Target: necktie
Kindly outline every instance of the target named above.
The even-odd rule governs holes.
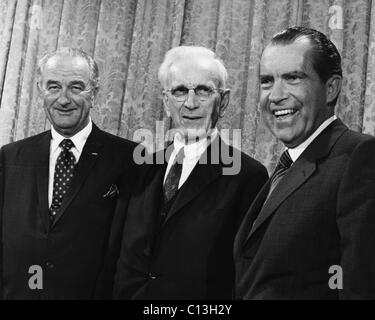
[[[74,170],[75,158],[73,154],[70,150],[74,145],[70,139],[65,139],[59,144],[62,150],[60,154],[57,159],[54,173],[53,192],[52,203],[50,209],[50,215],[51,221],[53,221],[57,211],[60,206],[67,191],[69,187],[73,174]]]
[[[270,195],[275,188],[281,180],[284,175],[286,174],[288,169],[289,169],[293,162],[289,154],[288,150],[285,150],[282,154],[274,171],[274,172],[271,177],[271,182],[270,190],[268,195]]]
[[[174,162],[170,169],[170,170],[166,178],[163,189],[164,199],[164,203],[166,203],[172,199],[174,197],[178,190],[179,181],[181,176],[182,170],[182,163],[184,156],[184,148],[181,148],[178,153],[174,160]]]

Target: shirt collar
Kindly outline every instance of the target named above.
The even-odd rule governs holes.
[[[218,133],[218,131],[216,127],[207,135],[207,136],[203,138],[196,142],[189,144],[185,144],[184,137],[180,134],[179,133],[175,134],[174,139],[174,148],[176,155],[183,146],[185,155],[184,160],[194,160],[201,157],[201,156],[206,149],[208,145],[212,141],[217,137]]]
[[[317,136],[335,120],[337,119],[337,115],[333,115],[333,116],[324,121],[314,132],[311,136],[302,143],[296,147],[294,148],[287,148],[288,151],[293,162],[295,162],[303,152],[312,142]]]
[[[90,116],[89,122],[83,129],[71,137],[69,138],[74,144],[74,146],[78,151],[81,154],[86,141],[92,130],[92,121]],[[56,151],[56,150],[59,146],[62,140],[66,139],[66,137],[65,137],[60,134],[51,126],[51,133],[52,137],[51,146],[51,151],[52,153]]]

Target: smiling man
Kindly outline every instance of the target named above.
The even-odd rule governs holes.
[[[375,298],[375,255],[372,248],[375,241],[375,138],[349,130],[345,124],[335,116],[334,109],[341,87],[342,77],[341,58],[334,44],[324,35],[316,30],[300,27],[291,27],[275,35],[263,52],[260,63],[260,108],[266,124],[274,136],[286,146],[274,173],[259,193],[245,217],[235,240],[236,282],[236,295],[238,299],[344,299]]]
[[[122,299],[230,299],[234,280],[233,241],[235,233],[244,213],[267,178],[267,172],[260,163],[224,143],[221,139],[216,126],[218,119],[222,117],[229,101],[229,91],[226,87],[227,72],[223,64],[211,50],[201,47],[181,46],[168,51],[159,70],[159,80],[163,89],[163,100],[166,113],[171,116],[175,134],[173,142],[167,150],[162,150],[163,156],[153,155],[154,159],[167,158],[167,163],[152,165],[145,165],[142,176],[134,187],[133,197],[130,202],[125,226],[123,243],[115,281],[115,297]],[[239,165],[238,174],[226,175],[225,168],[234,165],[223,160],[223,155],[238,153]]]
[[[3,146],[0,152],[0,205],[2,236],[0,261],[2,265],[0,283],[2,298],[7,299],[86,299],[111,297],[115,264],[119,250],[124,215],[122,211],[116,215],[117,197],[120,192],[125,200],[128,193],[128,181],[132,181],[130,174],[136,172],[131,168],[134,143],[101,131],[91,120],[90,113],[99,88],[97,63],[88,55],[77,49],[66,48],[46,55],[39,62],[38,85],[46,115],[51,123],[51,130],[29,138]]]

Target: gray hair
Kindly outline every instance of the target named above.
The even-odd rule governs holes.
[[[84,58],[87,62],[89,68],[90,74],[90,84],[93,90],[99,88],[99,70],[97,64],[93,58],[82,50],[75,48],[60,48],[60,49],[50,52],[46,54],[39,60],[37,70],[37,78],[39,83],[41,79],[44,67],[50,58],[57,56],[61,56],[80,57]]]
[[[170,49],[166,54],[163,61],[159,68],[158,73],[158,79],[163,88],[165,88],[167,83],[168,73],[171,67],[176,61],[181,60],[190,60],[194,57],[200,57],[212,60],[215,64],[216,62],[220,85],[221,89],[225,89],[228,76],[228,74],[223,62],[213,51],[207,48],[198,46],[181,46]]]

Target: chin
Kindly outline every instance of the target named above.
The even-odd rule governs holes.
[[[273,132],[272,132],[275,138],[280,141],[285,145],[289,147],[295,145],[296,141],[296,139],[292,136],[288,134],[283,133],[275,131]]]

